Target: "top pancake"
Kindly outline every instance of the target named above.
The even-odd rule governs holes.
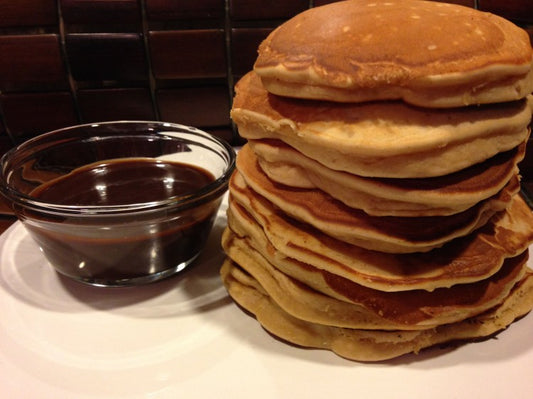
[[[272,93],[284,96],[345,102],[354,102],[389,99],[402,99],[409,103],[429,107],[455,107],[473,104],[501,102],[519,99],[533,91],[532,50],[527,33],[510,22],[493,14],[481,12],[468,7],[429,1],[403,0],[352,0],[309,9],[281,25],[268,36],[260,46],[254,69],[262,77],[265,87]]]

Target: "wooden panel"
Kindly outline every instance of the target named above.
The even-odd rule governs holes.
[[[62,89],[68,87],[68,82],[60,50],[59,37],[54,34],[46,34],[42,35],[14,35],[0,36],[0,89],[5,91],[30,89]]]
[[[126,120],[153,120],[155,117],[150,93],[148,89],[140,88],[129,88],[125,89],[104,89],[80,90],[77,95],[82,119],[84,123],[93,122],[128,119]]]
[[[431,0],[434,1],[442,2],[447,3],[451,3],[466,6],[468,7],[475,8],[475,4],[476,0]]]
[[[177,19],[187,19],[191,18],[198,19],[220,19],[225,17],[225,0],[182,0],[178,1],[174,0],[146,0],[146,7],[147,17],[149,21],[171,21]]]
[[[474,8],[475,6],[475,1],[477,0],[429,0],[432,1],[443,2],[457,4],[466,6]],[[314,0],[314,6],[320,6],[340,1],[342,0]]]
[[[227,76],[225,41],[224,31],[220,29],[211,29],[209,30],[189,30],[149,32],[149,43],[153,72],[156,79],[214,78]]]
[[[201,129],[215,136],[225,140],[233,145],[243,145],[244,143],[243,141],[239,141],[236,136],[235,138],[235,133],[230,125],[226,127],[205,127]]]
[[[527,25],[522,27],[528,34],[530,38],[530,41],[533,45],[533,24],[529,25]]]
[[[40,26],[47,26],[56,25],[58,20],[57,13],[56,0],[0,0],[0,8],[1,12],[0,23],[0,27],[17,27]]]
[[[137,0],[113,0],[99,1],[77,0],[59,0],[63,19],[68,29],[72,25],[76,25],[99,26],[106,25],[110,31],[125,30],[139,31],[142,27],[141,18],[141,11]]]
[[[3,125],[1,128],[0,126],[0,157],[11,148],[13,147],[14,143],[11,139],[3,129]],[[2,197],[0,194],[0,198]]]
[[[237,28],[232,30],[231,39],[231,48],[232,72],[234,76],[239,77],[251,70],[257,57],[257,49],[260,44],[272,30],[272,28]]]
[[[67,92],[52,92],[49,93],[4,94],[0,96],[0,103],[3,109],[6,127],[14,138],[21,140],[56,129],[76,124],[78,124],[71,94]]]
[[[314,0],[314,6],[316,7],[332,3],[337,2],[342,0]]]
[[[99,81],[103,80],[134,81],[144,81],[148,79],[146,62],[143,42],[139,34],[129,34],[109,33],[91,34],[84,33],[80,34],[66,34],[66,48],[73,78],[80,81]]]
[[[194,87],[170,89],[163,89],[158,91],[156,96],[159,107],[161,119],[165,121],[200,127],[224,126],[229,124],[229,94],[226,86],[212,86],[208,87]]]
[[[507,1],[501,0],[478,0],[478,5],[480,10],[492,12],[505,18],[517,21],[521,21],[533,24],[533,2],[530,0],[511,0]]]
[[[1,117],[0,116],[0,138],[1,138],[5,136],[7,137],[7,132],[5,126]],[[1,113],[0,115],[1,116]]]
[[[309,8],[309,0],[278,0],[270,1],[266,4],[264,0],[230,0],[230,15],[232,19],[237,20],[279,19],[287,19]]]

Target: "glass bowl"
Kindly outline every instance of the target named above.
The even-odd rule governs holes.
[[[116,121],[75,126],[49,132],[29,140],[7,152],[0,161],[0,189],[11,205],[14,212],[41,249],[48,261],[59,273],[79,281],[98,286],[124,286],[148,283],[170,276],[186,268],[201,252],[211,229],[235,165],[235,152],[228,143],[196,128],[169,123],[145,121]]]

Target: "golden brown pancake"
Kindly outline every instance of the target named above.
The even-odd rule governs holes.
[[[284,96],[346,102],[354,102],[397,99],[425,107],[459,107],[471,104],[492,103],[518,100],[533,91],[532,52],[528,34],[517,26],[499,16],[478,11],[472,8],[432,1],[394,0],[352,0],[310,9],[296,16],[273,31],[260,46],[254,69],[261,77],[270,93]]]
[[[222,240],[223,246],[229,258],[254,278],[281,308],[297,318],[316,323],[340,327],[367,329],[394,330],[399,329],[405,330],[424,329],[444,324],[460,321],[481,313],[501,303],[508,295],[512,288],[524,275],[528,256],[527,251],[513,258],[507,259],[499,272],[485,280],[469,284],[460,284],[447,288],[441,288],[433,291],[415,290],[399,292],[384,292],[367,288],[326,272],[322,276],[322,282],[312,274],[321,272],[317,270],[306,273],[306,265],[294,263],[292,268],[301,269],[288,274],[278,269],[270,260],[275,257],[272,248],[260,251],[255,249],[255,242],[249,239],[236,236],[229,228],[225,230]],[[304,281],[293,278],[292,274],[298,274]]]
[[[533,214],[521,198],[516,196],[508,209],[474,234],[453,241],[438,249],[425,253],[403,254],[394,254],[372,251],[334,239],[305,224],[296,222],[269,205],[267,201],[256,198],[247,203],[238,202],[232,194],[229,201],[228,223],[232,230],[241,237],[248,236],[254,241],[263,240],[257,231],[261,231],[275,250],[276,262],[289,262],[293,259],[367,287],[388,292],[422,289],[428,291],[457,284],[471,283],[485,279],[499,271],[505,259],[516,256],[525,251],[533,239]]]
[[[255,201],[254,197],[261,196],[292,218],[309,224],[328,235],[349,243],[368,249],[394,253],[425,252],[438,247],[455,238],[466,235],[485,224],[494,214],[505,209],[519,189],[518,179],[514,178],[500,193],[463,212],[448,216],[420,217],[381,217],[371,216],[360,210],[349,207],[320,190],[314,189],[298,189],[274,183],[262,172],[252,151],[248,146],[244,146],[240,152],[237,161],[238,172],[232,178],[231,189],[236,201],[245,202]]]
[[[412,178],[442,176],[461,170],[490,158],[501,152],[510,150],[525,142],[529,134],[528,126],[531,119],[533,99],[484,106],[457,108],[446,110],[431,110],[410,106],[400,102],[379,102],[356,104],[343,104],[283,98],[268,93],[254,73],[249,73],[238,82],[231,115],[242,136],[247,139],[279,139],[305,155],[331,169],[368,177]]]
[[[378,216],[444,216],[461,212],[494,195],[502,189],[518,171],[517,164],[523,159],[525,151],[525,143],[509,151],[498,154],[486,161],[449,175],[423,179],[403,179],[367,178],[344,172],[334,171],[307,157],[279,140],[249,140],[249,144],[257,158],[262,170],[271,180],[291,187],[322,190],[352,208],[360,209],[369,215]]]
[[[276,28],[262,44],[253,70],[237,83],[231,114],[241,136],[249,141],[238,154],[237,169],[229,183],[228,224],[221,241],[227,256],[220,273],[230,296],[272,333],[299,346],[328,349],[350,359],[368,361],[388,359],[445,342],[485,337],[502,329],[533,308],[533,271],[526,267],[529,246],[533,239],[533,214],[519,195],[518,163],[523,157],[533,110],[533,51],[526,32],[498,16],[461,6],[415,0],[352,0],[309,9]]]
[[[448,324],[425,330],[411,331],[383,331],[343,328],[308,322],[292,316],[283,310],[268,294],[253,277],[243,272],[234,274],[231,260],[227,259],[221,269],[222,279],[231,297],[242,307],[253,314],[264,328],[279,338],[300,346],[330,350],[345,358],[360,361],[381,361],[394,358],[409,353],[419,353],[422,349],[431,347],[435,345],[453,341],[468,341],[490,336],[508,327],[513,321],[529,312],[533,306],[533,274],[530,270],[500,305],[484,313],[460,322]]]

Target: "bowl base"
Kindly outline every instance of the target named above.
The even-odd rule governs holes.
[[[187,261],[181,263],[174,267],[155,273],[141,276],[131,277],[127,277],[120,279],[112,279],[89,277],[70,276],[57,271],[62,275],[69,279],[88,285],[98,287],[129,287],[145,285],[159,281],[170,277],[186,269],[190,264],[194,262],[199,255],[199,253]]]

